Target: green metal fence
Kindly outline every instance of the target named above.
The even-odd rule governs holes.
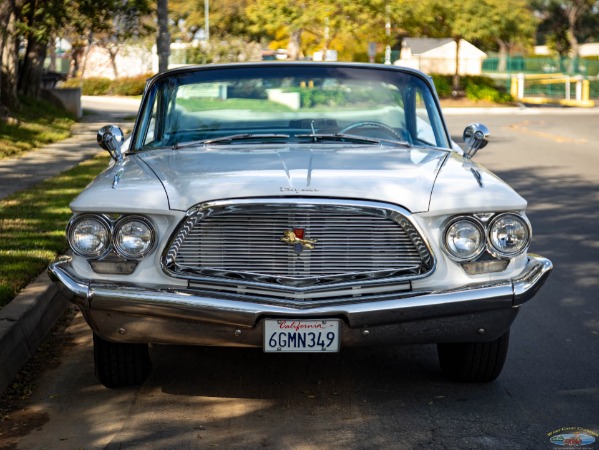
[[[512,77],[522,74],[526,75],[531,74],[562,74],[570,76],[581,76],[589,81],[590,99],[599,99],[599,60],[584,59],[580,58],[573,60],[569,58],[535,58],[511,57],[502,62],[497,56],[485,59],[482,65],[483,74],[494,78],[498,86],[502,86],[510,92]],[[565,85],[561,84],[546,84],[527,82],[525,96],[539,96],[551,98],[563,98]]]
[[[505,60],[503,66],[499,57],[491,57],[483,61],[482,68],[483,73],[497,73],[499,72],[511,74],[520,73],[533,73],[537,74],[542,73],[550,74],[555,73],[561,73],[571,75],[581,75],[585,77],[594,77],[599,76],[599,60],[595,60],[579,58],[574,59],[568,58],[536,58],[510,57]]]

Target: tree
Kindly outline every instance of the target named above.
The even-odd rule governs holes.
[[[562,56],[570,55],[574,59],[578,57],[579,51],[579,43],[599,39],[599,1],[595,0],[537,0],[532,2],[532,6],[541,18],[541,22],[538,28],[538,40],[545,43]]]
[[[505,65],[506,56],[515,45],[527,45],[531,43],[536,24],[534,17],[525,0],[464,0],[460,2],[448,2],[444,0],[407,0],[407,8],[404,12],[404,23],[409,33],[418,36],[425,36],[435,38],[452,38],[455,43],[455,69],[452,85],[452,90],[456,91],[460,89],[460,43],[462,39],[474,41],[490,47],[497,45]]]
[[[232,37],[240,38],[244,37],[249,40],[256,40],[256,34],[249,29],[251,22],[246,13],[246,8],[253,0],[219,0],[216,4],[212,1],[213,6],[209,11],[210,35],[216,38],[225,39]],[[169,0],[169,18],[174,24],[173,37],[184,42],[190,42],[201,39],[207,35],[205,28],[205,0]]]
[[[365,24],[373,24],[367,12],[370,5],[369,1],[357,2],[350,0],[338,0],[334,2],[323,0],[256,0],[247,7],[246,12],[253,25],[249,28],[255,33],[261,32],[278,43],[286,44],[290,59],[296,59],[313,51],[318,50],[338,49],[343,47],[348,39],[357,41],[356,29],[366,30]],[[366,48],[366,41],[362,40],[361,44]]]
[[[563,6],[564,14],[566,17],[568,25],[567,34],[571,48],[571,54],[573,58],[577,58],[579,55],[579,44],[577,36],[578,28],[580,21],[584,14],[591,10],[592,5],[597,5],[597,0],[569,0],[563,2]]]
[[[8,111],[16,108],[18,104],[17,89],[17,84],[18,80],[17,76],[18,65],[17,48],[16,31],[17,11],[20,7],[15,0],[3,0],[0,4],[0,23],[5,24],[0,30],[0,109],[5,110],[0,112],[0,117],[8,115]]]
[[[80,12],[76,17],[74,32],[72,40],[75,44],[73,50],[74,66],[79,70],[73,71],[75,75],[81,75],[85,68],[85,63],[81,63],[80,59],[89,49],[93,43],[105,49],[109,54],[115,78],[119,76],[116,64],[116,58],[124,46],[130,45],[132,41],[142,39],[154,31],[153,25],[149,24],[148,17],[152,12],[149,0],[80,0]]]
[[[62,28],[67,18],[67,4],[62,0],[29,0],[24,2],[19,19],[18,29],[25,44],[25,51],[18,79],[18,90],[20,94],[33,97],[37,96],[39,92],[43,66],[47,53],[48,44],[53,41],[58,30]]]
[[[490,48],[496,45],[499,50],[500,61],[498,71],[505,71],[507,58],[515,47],[527,47],[532,46],[538,21],[526,0],[481,0],[473,6],[471,13],[477,14],[477,28],[470,30],[469,37]]]
[[[477,2],[470,0],[465,0],[461,2],[449,2],[445,0],[407,0],[407,16],[404,22],[409,32],[416,36],[425,36],[433,38],[452,38],[456,45],[455,58],[455,70],[453,78],[452,89],[457,92],[460,88],[460,73],[459,63],[460,41],[469,38],[474,27],[472,21],[477,23],[478,17],[469,15],[471,8]]]

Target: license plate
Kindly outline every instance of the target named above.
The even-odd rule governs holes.
[[[266,319],[264,322],[264,352],[339,352],[339,321],[335,319],[319,320],[275,319]]]

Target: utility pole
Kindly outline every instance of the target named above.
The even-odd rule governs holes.
[[[210,24],[209,23],[209,0],[205,0],[204,5],[205,22],[204,31],[205,41],[208,42],[209,40],[210,35],[209,28]]]
[[[386,14],[385,33],[386,37],[385,58],[384,64],[389,65],[391,64],[391,58],[390,33],[391,29],[390,18],[390,9],[388,4],[386,4]]]
[[[157,0],[158,29],[157,44],[157,50],[159,65],[159,72],[167,71],[170,52],[170,35],[168,31],[168,0]]]

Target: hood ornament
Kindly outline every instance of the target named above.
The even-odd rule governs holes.
[[[301,253],[305,249],[310,250],[314,249],[314,245],[318,240],[314,240],[304,239],[305,233],[305,229],[297,228],[292,230],[286,230],[284,233],[284,237],[279,240],[286,243],[294,247],[294,249],[297,253]]]

